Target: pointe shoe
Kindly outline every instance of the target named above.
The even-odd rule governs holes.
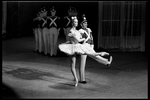
[[[113,59],[111,55],[109,61],[110,61],[110,65]]]
[[[78,83],[75,83],[75,87],[77,87]]]
[[[79,86],[78,85],[78,80],[76,80],[75,83],[75,87]]]
[[[78,86],[78,82],[76,82],[75,85],[76,88]]]
[[[108,61],[110,62],[106,65],[109,66],[110,66],[113,58],[112,57],[111,55]]]

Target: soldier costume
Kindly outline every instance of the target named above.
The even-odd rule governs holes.
[[[47,44],[48,41],[47,36],[48,38],[47,34],[48,35],[47,20],[47,12],[45,8],[42,10],[42,19],[41,17],[42,23],[42,27],[41,25],[42,29],[42,36],[43,50],[44,54],[47,55],[47,50],[48,44],[47,46],[48,42]]]
[[[48,29],[49,27],[49,31],[48,35],[49,33],[48,40],[50,46],[49,47],[50,56],[51,56],[55,55],[56,57],[57,53],[57,49],[58,47],[57,43],[60,29],[60,22],[59,24],[60,20],[60,17],[56,16],[55,17],[56,11],[54,8],[54,6],[51,10],[51,15],[52,16],[48,17],[49,22]]]
[[[38,33],[38,29],[39,19],[40,15],[39,17],[39,11],[37,14],[37,17],[33,19],[33,31],[35,38],[35,52],[38,52],[39,50],[39,44]]]
[[[39,13],[38,22],[38,27],[37,31],[38,35],[38,41],[39,47],[38,45],[39,49],[39,53],[43,52],[42,51],[42,43],[43,45],[42,40],[42,19],[43,15],[42,14],[42,9]]]
[[[77,16],[78,12],[77,11],[72,9],[72,7],[70,7],[70,9],[68,11],[68,16],[65,16],[64,19],[64,25],[65,23],[63,30],[64,28],[64,33],[66,37],[66,41],[69,41],[69,39],[68,35],[70,30],[72,26],[71,19],[72,21],[71,17],[73,16]]]

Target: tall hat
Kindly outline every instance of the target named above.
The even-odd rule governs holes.
[[[73,16],[77,16],[78,13],[75,7],[73,10]]]
[[[43,8],[41,8],[41,10],[39,12],[39,16],[42,16],[43,14]]]
[[[40,15],[40,10],[37,10],[39,11],[35,14],[38,16]]]
[[[82,20],[81,24],[84,24],[82,23],[87,22],[87,20],[85,16],[85,14],[82,15]]]
[[[68,11],[69,15],[72,16],[77,16],[78,13],[76,9],[75,8],[70,6],[70,7]]]
[[[44,15],[48,12],[47,11],[44,6],[42,9],[41,7],[40,15]]]
[[[73,15],[73,11],[71,5],[68,11],[68,13],[71,17]]]
[[[51,9],[51,12],[56,12],[55,8],[54,10],[54,5]]]
[[[41,8],[41,11],[42,13],[47,12],[45,7]]]

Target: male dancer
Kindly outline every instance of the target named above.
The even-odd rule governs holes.
[[[74,12],[71,6],[70,9],[68,11],[68,16],[65,16],[64,19],[64,25],[65,23],[63,30],[64,28],[64,33],[66,37],[66,41],[69,41],[69,39],[68,35],[70,30],[72,26],[71,19],[72,21],[71,17],[74,16],[78,15],[77,14],[77,12]]]
[[[86,43],[90,45],[92,49],[93,48],[94,50],[94,44],[93,39],[92,32],[90,28],[88,28],[88,23],[84,14],[83,13],[82,19],[83,17],[83,20],[80,25],[81,25],[81,29],[79,30],[82,34],[82,38],[85,38],[85,42],[82,44]],[[86,84],[87,83],[85,79],[85,67],[86,63],[87,55],[81,55],[80,62],[79,77],[80,75],[80,83]],[[101,52],[100,54],[101,56],[108,55],[110,54],[106,52]]]
[[[42,16],[43,14],[42,19],[42,23],[43,21],[42,26],[42,35],[43,45],[44,49],[43,47],[44,51],[44,54],[47,55],[47,46],[48,42],[47,44],[48,41],[47,36],[48,38],[48,34],[47,21],[47,12],[45,8],[44,8],[42,12]]]
[[[48,28],[49,26],[49,35],[48,40],[50,44],[50,56],[56,55],[55,56],[57,55],[57,48],[58,48],[57,44],[60,28],[60,22],[59,24],[60,20],[60,17],[56,16],[56,9],[55,11],[54,6],[51,11],[51,16],[49,17],[48,18],[50,22]]]
[[[83,15],[82,17],[83,21],[79,24],[81,25],[81,29],[79,31],[82,33],[84,33],[82,36],[82,37],[87,39],[87,36],[84,32],[86,31],[89,35],[89,36],[88,40],[89,39],[87,43],[91,45],[92,48],[94,48],[93,37],[91,33],[92,33],[91,29],[87,27],[87,21],[84,14]],[[79,73],[80,79],[80,83],[85,83],[83,84],[87,83],[85,79],[85,67],[86,63],[87,55],[81,55],[80,60],[80,66]]]
[[[42,16],[43,18],[42,9],[39,13],[39,15],[36,19],[38,20],[38,23],[37,28],[38,26],[37,30],[38,44],[38,49],[40,54],[42,51]]]
[[[40,18],[39,13],[38,11],[36,18],[33,19],[33,31],[35,38],[35,52],[38,52],[39,50],[39,44],[38,31],[38,26]]]

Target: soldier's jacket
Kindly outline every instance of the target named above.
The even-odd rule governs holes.
[[[56,16],[52,16],[54,17],[51,16],[49,18],[48,16],[47,22],[48,26],[46,27],[50,28],[52,27],[59,28],[60,28],[61,24],[60,21],[60,17]]]
[[[90,38],[85,42],[90,44],[93,45],[94,44],[93,39],[92,32],[90,28],[85,29],[87,30],[83,29],[78,30],[81,32],[82,38],[83,38],[87,39],[89,35]]]
[[[63,26],[64,28],[71,27],[72,27],[71,16],[65,16],[63,20]]]

